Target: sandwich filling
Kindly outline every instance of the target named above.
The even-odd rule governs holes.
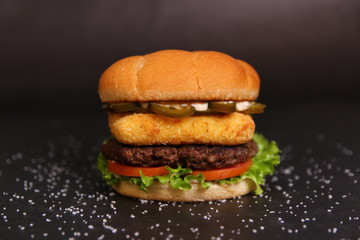
[[[234,146],[218,145],[198,145],[194,144],[180,145],[167,145],[145,146],[124,145],[113,138],[101,146],[101,150],[105,158],[115,161],[121,164],[132,166],[150,167],[167,166],[175,168],[179,165],[196,170],[206,170],[228,168],[236,164],[242,163],[255,156],[258,150],[256,143],[252,140],[244,144]]]
[[[236,164],[229,168],[222,168],[210,170],[194,170],[189,167],[178,165],[175,169],[169,166],[153,167],[134,167],[122,164],[118,164],[114,161],[105,157],[104,154],[109,154],[105,147],[103,147],[105,153],[101,152],[98,157],[97,167],[101,171],[103,178],[108,185],[116,185],[123,181],[138,185],[140,189],[147,191],[155,181],[165,184],[169,184],[172,188],[186,191],[191,189],[191,183],[196,182],[206,189],[212,186],[212,184],[232,184],[237,183],[245,179],[249,179],[253,181],[255,187],[254,194],[260,194],[263,192],[261,185],[265,185],[265,176],[274,174],[274,167],[280,163],[280,151],[275,142],[267,140],[264,136],[255,133],[253,139],[258,149],[256,155],[251,159],[246,160],[245,162]],[[128,176],[130,172],[134,173],[138,176]],[[117,171],[120,167],[121,171]],[[213,176],[210,178],[207,176]]]
[[[209,102],[130,102],[108,103],[103,104],[102,108],[110,112],[119,113],[155,113],[166,117],[173,118],[180,118],[193,115],[209,115],[229,113],[239,112],[249,114],[253,114],[262,113],[267,105],[252,101],[213,101]]]
[[[123,181],[138,185],[140,189],[147,191],[155,181],[165,184],[169,184],[172,188],[185,191],[190,189],[194,182],[206,189],[215,184],[234,184],[246,179],[251,179],[254,183],[254,192],[259,195],[262,191],[260,185],[265,184],[265,176],[274,173],[274,166],[280,163],[279,150],[275,142],[269,141],[259,134],[255,134],[255,124],[250,113],[261,113],[266,105],[248,101],[236,102],[231,101],[221,102],[214,102],[202,103],[138,103],[134,102],[106,104],[106,110],[108,111],[109,125],[113,137],[103,144],[98,159],[98,168],[102,172],[104,180],[110,185],[117,185]]]

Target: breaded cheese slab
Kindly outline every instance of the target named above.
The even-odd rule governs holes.
[[[177,119],[169,118],[154,114],[123,114],[109,113],[108,118],[111,132],[119,142],[132,145],[158,145],[167,144],[171,145],[188,144],[230,145],[236,145],[244,143],[252,139],[255,129],[255,123],[250,115],[239,113],[234,113],[221,115],[201,116],[193,116]]]

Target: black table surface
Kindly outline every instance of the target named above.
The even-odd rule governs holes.
[[[360,152],[359,133],[360,107],[358,103],[342,101],[281,104],[270,106],[264,114],[255,116],[258,132],[263,133],[266,137],[277,141],[282,151],[282,161],[274,175],[268,177],[263,195],[257,196],[252,194],[234,199],[201,203],[174,203],[139,200],[122,196],[116,193],[103,183],[100,175],[95,166],[96,158],[100,144],[109,135],[105,114],[43,114],[0,116],[0,235],[0,239],[217,239],[359,239],[360,235]]]

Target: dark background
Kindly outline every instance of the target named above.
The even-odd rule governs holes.
[[[0,0],[0,240],[15,239],[152,239],[269,239],[359,239],[360,233],[360,169],[359,165],[360,75],[360,0],[194,0],[176,1],[164,0],[50,1]],[[191,50],[218,50],[247,61],[257,69],[262,79],[262,87],[259,101],[268,105],[266,112],[255,116],[256,131],[277,142],[282,152],[281,161],[273,176],[267,177],[263,196],[249,195],[231,200],[206,203],[180,203],[144,202],[116,194],[104,183],[96,165],[96,158],[102,141],[109,137],[106,115],[102,109],[97,92],[98,79],[106,68],[120,58],[169,48]]]
[[[131,1],[110,0],[106,1],[32,1],[16,0],[8,1],[0,0],[0,78],[0,105],[2,113],[29,112],[37,113],[58,112],[83,113],[88,112],[101,114],[99,100],[97,94],[97,82],[102,72],[115,61],[126,56],[141,54],[163,49],[210,50],[221,51],[249,62],[259,71],[262,80],[261,101],[270,104],[298,101],[335,100],[359,101],[360,77],[359,65],[360,59],[360,2],[356,0],[303,0],[241,1],[233,0],[219,1],[215,0],[179,1],[156,0],[150,1],[139,0]]]

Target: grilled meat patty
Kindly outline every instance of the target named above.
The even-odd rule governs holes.
[[[244,162],[248,159],[255,156],[258,150],[256,143],[252,140],[247,143],[233,146],[219,145],[197,145],[193,144],[183,145],[167,145],[145,146],[124,145],[113,138],[102,146],[102,152],[107,159],[116,161],[122,164],[133,166],[151,167],[164,166],[177,167],[179,164],[184,167],[188,167],[194,170],[206,170],[224,168],[230,167],[238,163]]]

